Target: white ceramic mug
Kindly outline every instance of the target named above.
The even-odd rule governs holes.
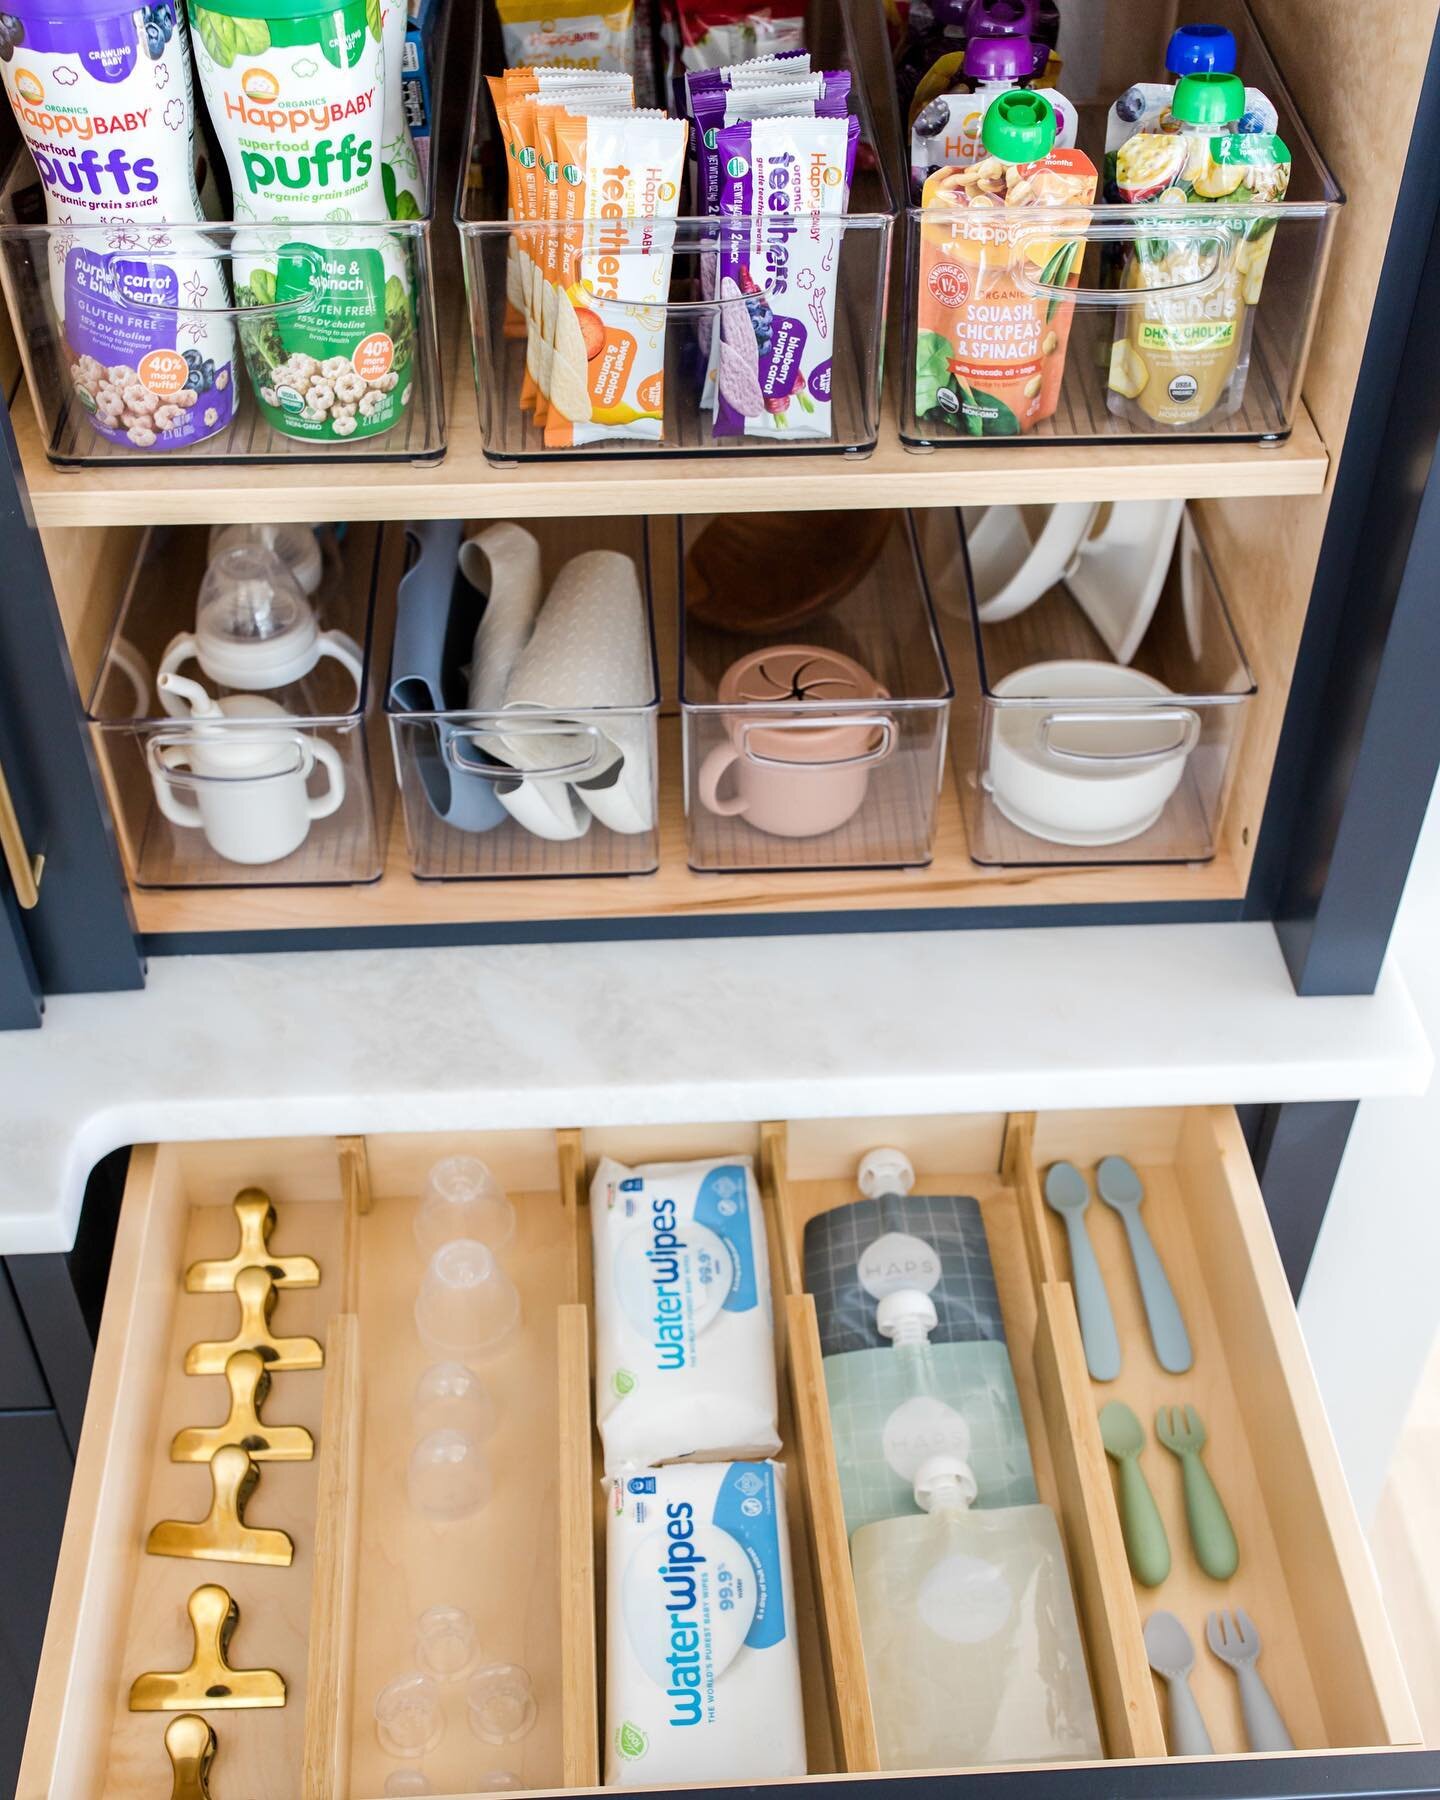
[[[212,737],[152,738],[147,748],[156,799],[163,815],[176,826],[201,830],[213,850],[223,859],[243,865],[263,865],[283,859],[303,846],[313,822],[335,813],[343,802],[346,786],[343,761],[330,743],[298,734],[248,734],[250,741],[239,746],[215,742]],[[326,788],[316,797],[308,792],[308,778],[318,763],[326,772]],[[195,803],[182,799],[176,790],[183,787],[194,790]]]

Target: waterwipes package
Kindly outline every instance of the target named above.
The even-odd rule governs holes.
[[[598,1167],[591,1187],[597,1356],[597,1416],[607,1475],[685,1458],[761,1457],[779,1451],[772,1312],[765,1227],[750,1157],[628,1167],[605,1157]]]
[[[888,1294],[911,1288],[928,1294],[938,1312],[931,1343],[973,1340],[1004,1342],[1005,1335],[995,1279],[979,1204],[974,1198],[885,1193],[822,1213],[807,1222],[804,1237],[805,1288],[815,1296],[823,1355],[885,1347],[876,1323],[876,1303]]]
[[[847,1535],[873,1522],[916,1511],[913,1489],[918,1470],[929,1457],[942,1454],[962,1458],[972,1469],[978,1491],[973,1504],[982,1509],[1028,1505],[1039,1499],[1007,1347],[998,1342],[896,1343],[889,1349],[852,1351],[823,1359],[823,1364]]]
[[[629,1475],[611,1487],[607,1534],[606,1785],[669,1786],[782,1779],[807,1773],[803,1707],[782,1467],[769,1462],[671,1466]]]

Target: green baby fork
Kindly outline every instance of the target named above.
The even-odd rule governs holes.
[[[1100,1410],[1099,1421],[1102,1443],[1118,1470],[1118,1508],[1128,1560],[1135,1578],[1146,1587],[1156,1587],[1164,1581],[1171,1570],[1171,1554],[1165,1527],[1138,1458],[1145,1445],[1144,1427],[1135,1413],[1125,1402],[1114,1400]]]
[[[1200,1456],[1208,1437],[1203,1423],[1193,1406],[1159,1408],[1156,1420],[1156,1437],[1181,1460],[1187,1520],[1195,1557],[1203,1571],[1216,1580],[1228,1580],[1235,1572],[1239,1561],[1238,1544],[1225,1507]]]

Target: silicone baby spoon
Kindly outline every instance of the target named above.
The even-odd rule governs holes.
[[[1102,1274],[1083,1218],[1090,1199],[1088,1185],[1075,1165],[1062,1161],[1051,1165],[1045,1179],[1045,1197],[1048,1204],[1064,1221],[1067,1231],[1074,1291],[1089,1374],[1097,1381],[1110,1381],[1120,1375],[1121,1359],[1118,1336]]]
[[[1191,1368],[1193,1361],[1191,1346],[1174,1292],[1139,1211],[1145,1194],[1134,1167],[1121,1156],[1107,1156],[1097,1165],[1095,1180],[1100,1199],[1121,1217],[1124,1223],[1157,1360],[1168,1373],[1183,1373]]]
[[[1148,1588],[1160,1585],[1170,1573],[1171,1555],[1165,1526],[1138,1459],[1145,1445],[1145,1431],[1135,1412],[1121,1400],[1110,1401],[1098,1414],[1103,1447],[1117,1466],[1119,1482],[1118,1508],[1128,1560],[1135,1578]]]

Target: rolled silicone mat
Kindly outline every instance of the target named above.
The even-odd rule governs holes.
[[[512,670],[502,710],[562,715],[555,731],[501,731],[487,737],[485,748],[519,771],[562,767],[586,760],[595,749],[595,731],[603,736],[599,758],[588,779],[602,778],[621,756],[625,760],[618,783],[600,786],[598,801],[583,787],[580,795],[602,821],[616,830],[650,830],[654,815],[649,720],[638,714],[580,720],[573,731],[563,730],[563,715],[599,709],[644,707],[654,699],[654,684],[643,595],[633,559],[618,552],[594,549],[573,558],[560,570],[537,616],[533,632]]]
[[[542,597],[540,546],[531,532],[508,521],[490,526],[460,547],[460,573],[487,596],[484,612],[476,629],[469,678],[469,704],[475,712],[497,711],[504,703],[511,676],[531,636]]]
[[[970,1467],[977,1485],[976,1507],[991,1508],[1035,1504],[1039,1499],[1007,1346],[994,1340],[901,1346],[847,1352],[825,1358],[823,1363],[847,1534],[875,1521],[915,1512],[914,1479],[925,1458],[942,1453],[957,1456]]]
[[[955,1341],[989,1340],[1004,1343],[1005,1336],[994,1273],[979,1204],[975,1198],[896,1194],[861,1200],[817,1215],[806,1226],[804,1240],[805,1288],[815,1296],[822,1352],[826,1356],[854,1350],[889,1347],[876,1328],[876,1305],[883,1294],[911,1287],[928,1293],[937,1311],[937,1327],[929,1334],[932,1345]]]

